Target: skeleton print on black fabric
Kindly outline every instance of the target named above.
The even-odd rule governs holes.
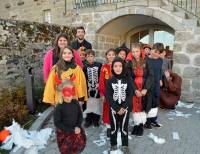
[[[112,83],[112,87],[114,91],[113,98],[114,101],[117,101],[118,99],[118,103],[121,104],[123,100],[124,102],[126,98],[126,94],[127,84],[122,84],[121,80],[118,80],[118,82],[116,84]]]
[[[98,67],[91,67],[93,68],[89,67],[87,68],[88,80],[88,86],[89,90],[88,88],[89,94],[89,96],[91,91],[95,91],[95,96],[93,97],[96,97],[98,93],[98,85],[99,87],[98,80]]]

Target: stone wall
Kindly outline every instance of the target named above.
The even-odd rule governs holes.
[[[53,25],[36,23],[30,22],[24,22],[4,20],[0,19],[0,75],[1,73],[0,80],[0,87],[7,87],[14,86],[20,83],[24,80],[25,73],[29,67],[34,67],[35,81],[42,83],[42,75],[43,57],[47,50],[52,47],[52,43],[54,42],[56,35],[61,32],[65,32],[69,35],[71,39],[74,39],[74,29],[69,27]]]

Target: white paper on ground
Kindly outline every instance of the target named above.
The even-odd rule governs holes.
[[[191,116],[191,114],[184,114],[183,112],[179,111],[171,111],[167,114],[170,116],[182,117],[187,118]]]
[[[105,139],[101,139],[99,140],[94,140],[93,143],[94,143],[98,146],[100,146],[98,147],[102,146],[106,144],[106,140]]]
[[[179,136],[178,132],[173,132],[172,135],[174,140],[179,140],[180,139]]]
[[[200,112],[200,110],[198,110],[195,112],[199,114]]]
[[[165,143],[165,139],[161,138],[157,138],[159,137],[157,136],[152,133],[151,133],[147,136],[155,142],[155,143],[160,144],[164,144]]]
[[[10,131],[11,135],[10,135],[11,137],[7,140],[6,138],[6,140],[0,148],[8,150],[11,150],[12,148],[11,144],[12,146],[14,143],[16,147],[15,150],[17,150],[17,148],[23,147],[27,149],[28,151],[32,149],[32,151],[37,151],[45,147],[46,144],[47,146],[47,142],[50,137],[51,133],[52,133],[52,129],[50,128],[46,128],[39,131],[29,131],[22,129],[18,123],[13,120],[13,122],[11,126],[5,128]]]
[[[170,120],[174,120],[174,118],[167,118]]]
[[[178,103],[177,107],[184,107],[190,109],[194,107],[194,103],[190,104],[186,104],[180,101],[178,101]]]

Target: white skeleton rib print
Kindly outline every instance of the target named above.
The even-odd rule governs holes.
[[[126,98],[126,94],[127,84],[122,84],[121,80],[117,80],[119,81],[115,84],[112,84],[112,87],[114,91],[113,98],[114,101],[117,101],[118,99],[118,103],[121,104],[123,100],[124,102]]]
[[[98,92],[98,88],[99,84],[98,83],[98,67],[91,67],[93,68],[89,67],[87,68],[88,80],[88,86],[89,90],[88,88],[89,94],[91,90],[94,91],[95,91],[95,98],[97,96]]]

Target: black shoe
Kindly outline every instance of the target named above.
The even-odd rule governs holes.
[[[175,110],[176,109],[175,106],[170,108],[171,110]]]
[[[128,146],[122,146],[122,150],[123,154],[130,154]]]
[[[141,137],[143,136],[143,132],[144,132],[143,128],[143,124],[141,124],[138,126],[138,130],[136,136]]]
[[[162,125],[158,123],[155,121],[156,122],[151,122],[151,125],[155,127],[160,128],[162,127]]]
[[[100,126],[99,122],[93,122],[94,127],[99,127]]]
[[[138,126],[136,126],[138,125],[134,126],[132,132],[131,133],[132,135],[136,135],[138,130]]]
[[[111,146],[110,151],[110,152],[118,150],[117,149],[117,145],[113,146]]]
[[[86,121],[84,124],[84,127],[87,128],[91,126],[93,124],[91,123]]]
[[[147,123],[145,123],[144,128],[151,130],[152,130],[151,124]]]
[[[110,138],[111,130],[110,128],[107,128],[107,138]]]

